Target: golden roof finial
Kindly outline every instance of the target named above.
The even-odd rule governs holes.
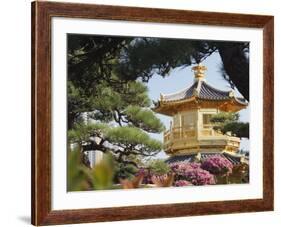
[[[194,72],[195,78],[198,79],[204,79],[205,75],[204,73],[207,69],[207,66],[206,68],[203,64],[202,66],[200,63],[196,66],[192,67],[192,69]]]
[[[160,94],[160,101],[163,101],[164,97],[164,96],[161,92]]]

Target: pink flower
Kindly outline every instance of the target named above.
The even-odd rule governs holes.
[[[231,173],[232,171],[233,166],[231,162],[225,158],[218,155],[216,155],[206,159],[202,162],[201,168],[208,171],[213,174],[222,174]]]
[[[195,163],[177,162],[179,163],[175,163],[171,164],[171,168],[174,173],[175,171],[176,176],[176,180],[185,180],[190,182],[194,185],[205,185],[216,184],[215,180],[214,175],[207,171],[202,169],[200,164],[199,163]]]
[[[190,186],[193,184],[188,181],[184,180],[179,180],[177,181],[176,181],[174,185],[177,187]]]

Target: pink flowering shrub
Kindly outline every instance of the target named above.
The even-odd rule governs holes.
[[[152,181],[156,186],[161,187],[169,187],[173,185],[174,179],[174,173],[168,173],[170,174],[158,175],[153,175],[151,178]]]
[[[194,185],[211,185],[216,183],[215,180],[214,175],[213,175],[207,171],[200,168],[196,168],[198,169],[195,169],[186,173],[185,177]]]
[[[170,164],[170,166],[172,170],[173,171],[181,175],[184,175],[184,173],[194,169],[200,168],[201,164],[199,163],[194,163],[180,162],[177,162]]]
[[[200,164],[198,163],[193,163],[177,162],[179,163],[174,163],[170,165],[172,170],[176,175],[176,181],[181,180],[185,180],[190,182],[194,185],[211,185],[216,183],[215,180],[214,175],[207,171],[202,169]]]
[[[140,168],[138,172],[137,171],[136,176],[143,175],[143,179],[142,183],[145,184],[151,184],[153,183],[151,177],[152,179],[152,174],[149,169],[141,168]]]
[[[188,181],[184,180],[177,180],[179,181],[175,181],[174,186],[178,187],[189,186],[194,185]]]
[[[231,173],[232,171],[233,166],[231,162],[225,158],[218,155],[214,156],[213,156],[204,160],[201,165],[201,168],[208,171],[213,174],[224,174]]]

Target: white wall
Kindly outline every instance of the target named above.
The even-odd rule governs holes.
[[[0,68],[0,77],[1,81],[0,86],[1,107],[0,116],[1,135],[0,162],[0,203],[1,211],[0,226],[28,226],[30,219],[30,6],[29,1],[21,0],[17,0],[9,1],[1,1],[0,13],[1,17]],[[198,217],[163,219],[92,224],[76,225],[74,226],[103,226],[110,227],[121,225],[125,227],[134,226],[155,226],[159,225],[164,226],[224,226],[280,226],[281,220],[281,173],[280,169],[281,157],[281,143],[276,139],[275,151],[275,183],[275,212],[244,214],[220,215]],[[280,62],[281,45],[279,41],[281,40],[281,15],[277,0],[256,1],[248,0],[235,0],[230,1],[222,0],[121,0],[84,0],[83,2],[87,2],[101,4],[113,4],[137,6],[186,9],[214,11],[224,11],[242,13],[271,14],[275,16],[275,57],[276,61]],[[281,133],[280,129],[281,121],[281,106],[276,98],[275,126],[276,138],[281,138]],[[281,86],[281,71],[276,63],[275,72],[275,86]],[[276,97],[281,97],[281,89],[276,89]],[[78,0],[72,2],[81,2]]]

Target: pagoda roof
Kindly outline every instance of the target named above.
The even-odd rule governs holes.
[[[180,111],[184,111],[188,109],[192,109],[204,106],[207,108],[217,108],[223,111],[232,112],[236,112],[246,107],[249,103],[242,97],[236,97],[233,90],[227,91],[223,91],[216,88],[208,84],[205,80],[205,76],[204,72],[208,68],[200,64],[193,67],[195,79],[192,86],[178,92],[170,94],[160,94],[160,99],[158,102],[154,102],[155,106],[153,109],[156,112],[171,116]]]
[[[248,103],[243,97],[239,97],[235,96],[234,90],[227,91],[223,91],[213,87],[213,86],[209,85],[206,81],[201,79],[197,79],[191,87],[185,89],[175,93],[171,94],[160,94],[160,99],[156,102],[154,102],[154,106],[153,111],[167,115],[173,115],[175,111],[177,106],[183,106],[187,103],[192,103],[196,105],[200,103],[210,103],[223,111],[228,111],[235,112],[240,110],[246,107]]]
[[[178,92],[172,94],[162,95],[162,100],[160,100],[164,102],[177,101],[187,99],[189,99],[195,96],[196,97],[201,99],[210,100],[226,100],[230,99],[231,95],[232,95],[233,91],[223,91],[215,88],[208,84],[204,81],[198,80],[190,87]]]

